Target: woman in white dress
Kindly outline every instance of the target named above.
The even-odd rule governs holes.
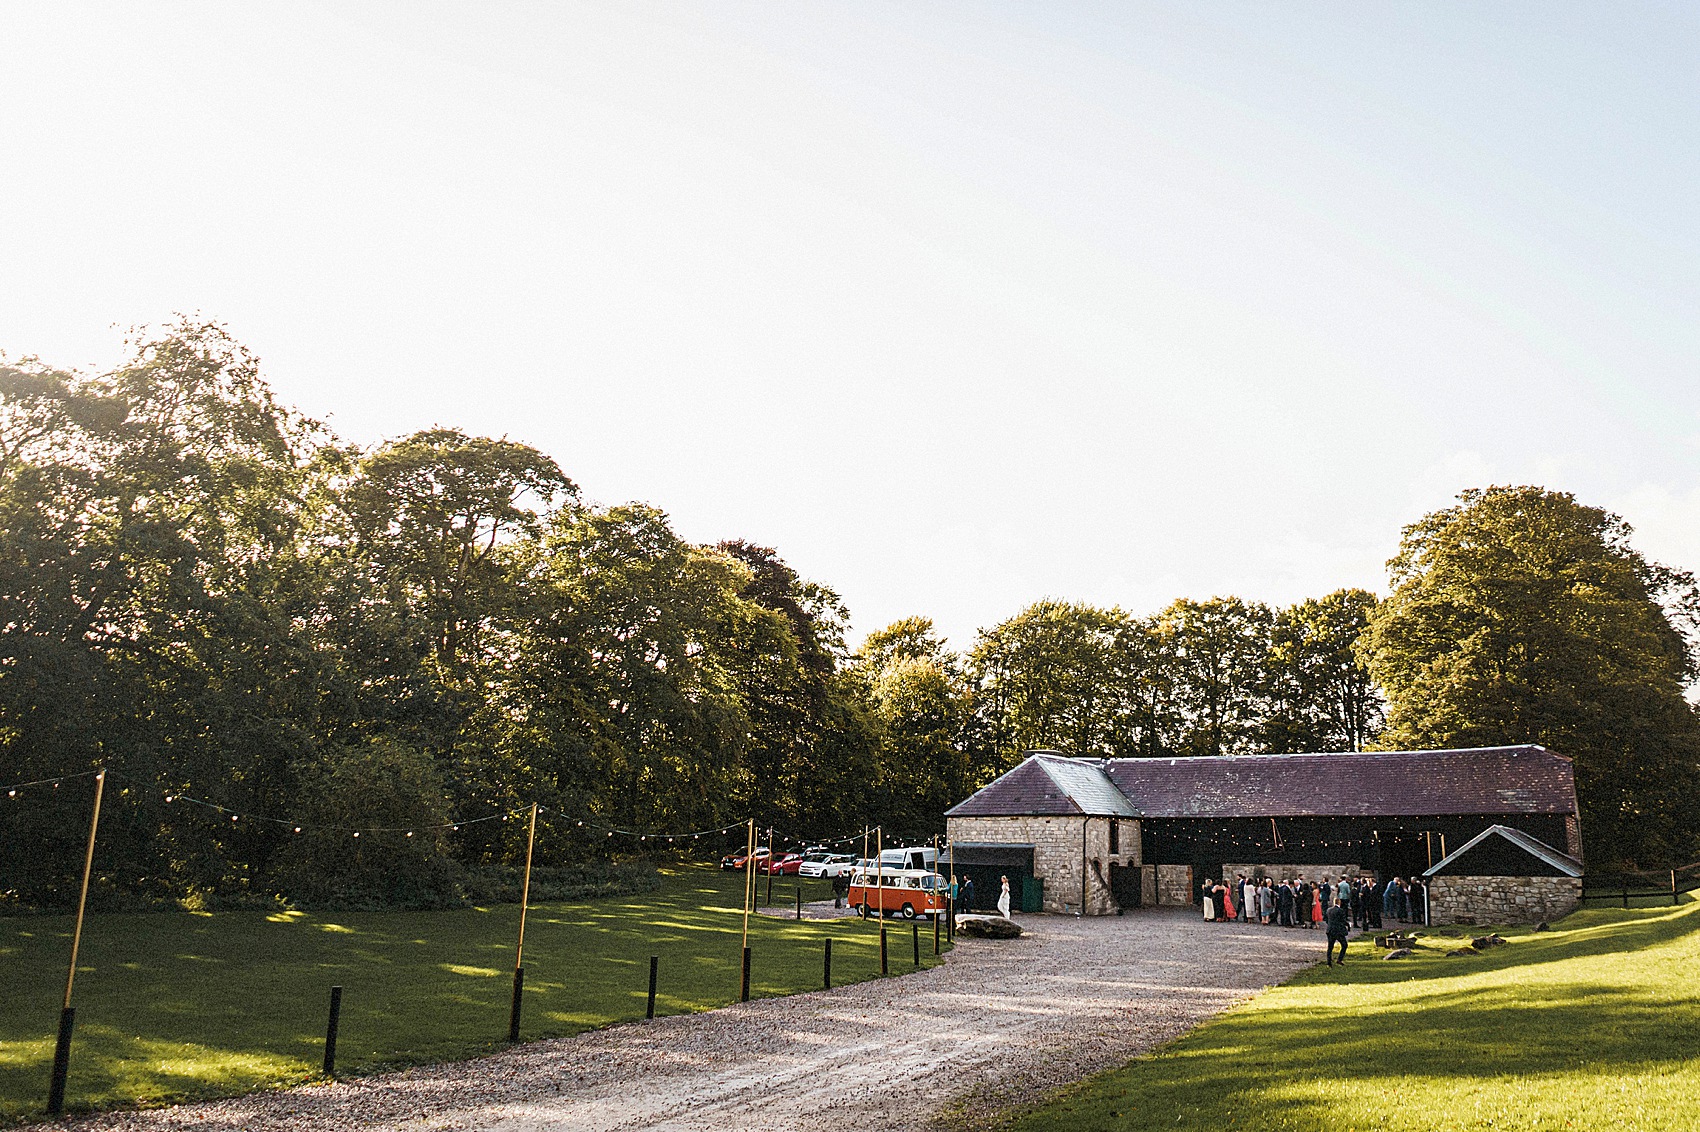
[[[1213,896],[1213,889],[1211,880],[1207,878],[1202,887],[1202,898],[1203,918],[1207,921],[1215,921],[1215,904]]]
[[[1010,919],[1011,905],[1011,897],[1009,881],[1007,876],[1002,876],[1001,893],[998,898],[997,905],[1000,915],[1006,919]]]

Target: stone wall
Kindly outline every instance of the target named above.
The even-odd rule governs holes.
[[[1575,909],[1581,901],[1582,880],[1568,877],[1437,876],[1430,879],[1429,896],[1431,925],[1526,923],[1555,920]]]
[[[1157,903],[1163,905],[1187,905],[1195,903],[1195,896],[1192,869],[1189,865],[1156,865]]]
[[[1141,898],[1143,906],[1151,906],[1157,904],[1160,899],[1156,866],[1147,864],[1140,867],[1141,887]]]
[[[1116,908],[1108,888],[1109,864],[1138,865],[1141,840],[1138,820],[1121,818],[1118,841],[1121,852],[1113,855],[1108,852],[1109,818],[1019,816],[1015,817],[952,817],[947,820],[947,833],[951,841],[1034,845],[1034,874],[1044,881],[1044,912],[1079,912],[1081,901],[1082,826],[1085,822],[1087,868],[1086,915],[1113,914]],[[1094,859],[1101,861],[1102,877],[1089,864]]]

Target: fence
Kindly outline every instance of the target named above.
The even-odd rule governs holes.
[[[1616,904],[1624,908],[1678,904],[1682,896],[1700,889],[1700,861],[1677,868],[1660,871],[1630,871],[1604,875],[1590,874],[1585,878],[1582,899],[1583,907]]]

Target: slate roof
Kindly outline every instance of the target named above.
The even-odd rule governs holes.
[[[1055,752],[1040,752],[947,812],[953,816],[1044,815],[1083,814],[1148,818],[1387,817],[1474,814],[1569,814],[1577,812],[1571,761],[1536,745],[1453,750],[1100,760],[1070,759]]]
[[[1112,760],[1106,764],[1109,777],[1131,801],[1138,816],[1186,818],[1295,817],[1359,817],[1476,814],[1575,813],[1574,773],[1569,759],[1533,745],[1451,750]]]
[[[1055,752],[1036,752],[1022,763],[948,811],[946,816],[1073,815],[1131,817],[1136,816],[1126,796],[1107,778],[1102,761],[1073,759]]]
[[[1582,877],[1583,867],[1581,862],[1523,831],[1500,824],[1494,824],[1425,871],[1424,876],[1431,877],[1442,873],[1456,862],[1470,854],[1475,848],[1491,837],[1502,838],[1523,851],[1571,877]]]

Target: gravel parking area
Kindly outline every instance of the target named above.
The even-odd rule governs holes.
[[[1019,917],[1028,934],[1014,942],[961,939],[946,964],[930,971],[821,992],[751,1002],[708,1013],[623,1025],[566,1039],[524,1045],[491,1057],[342,1082],[147,1112],[109,1114],[70,1123],[80,1130],[245,1130],[438,1129],[540,1132],[544,1129],[807,1132],[848,1128],[919,1129],[976,1118],[1128,1059],[1189,1029],[1218,1011],[1322,958],[1323,933],[1203,922],[1189,911],[1152,909],[1109,918]]]

